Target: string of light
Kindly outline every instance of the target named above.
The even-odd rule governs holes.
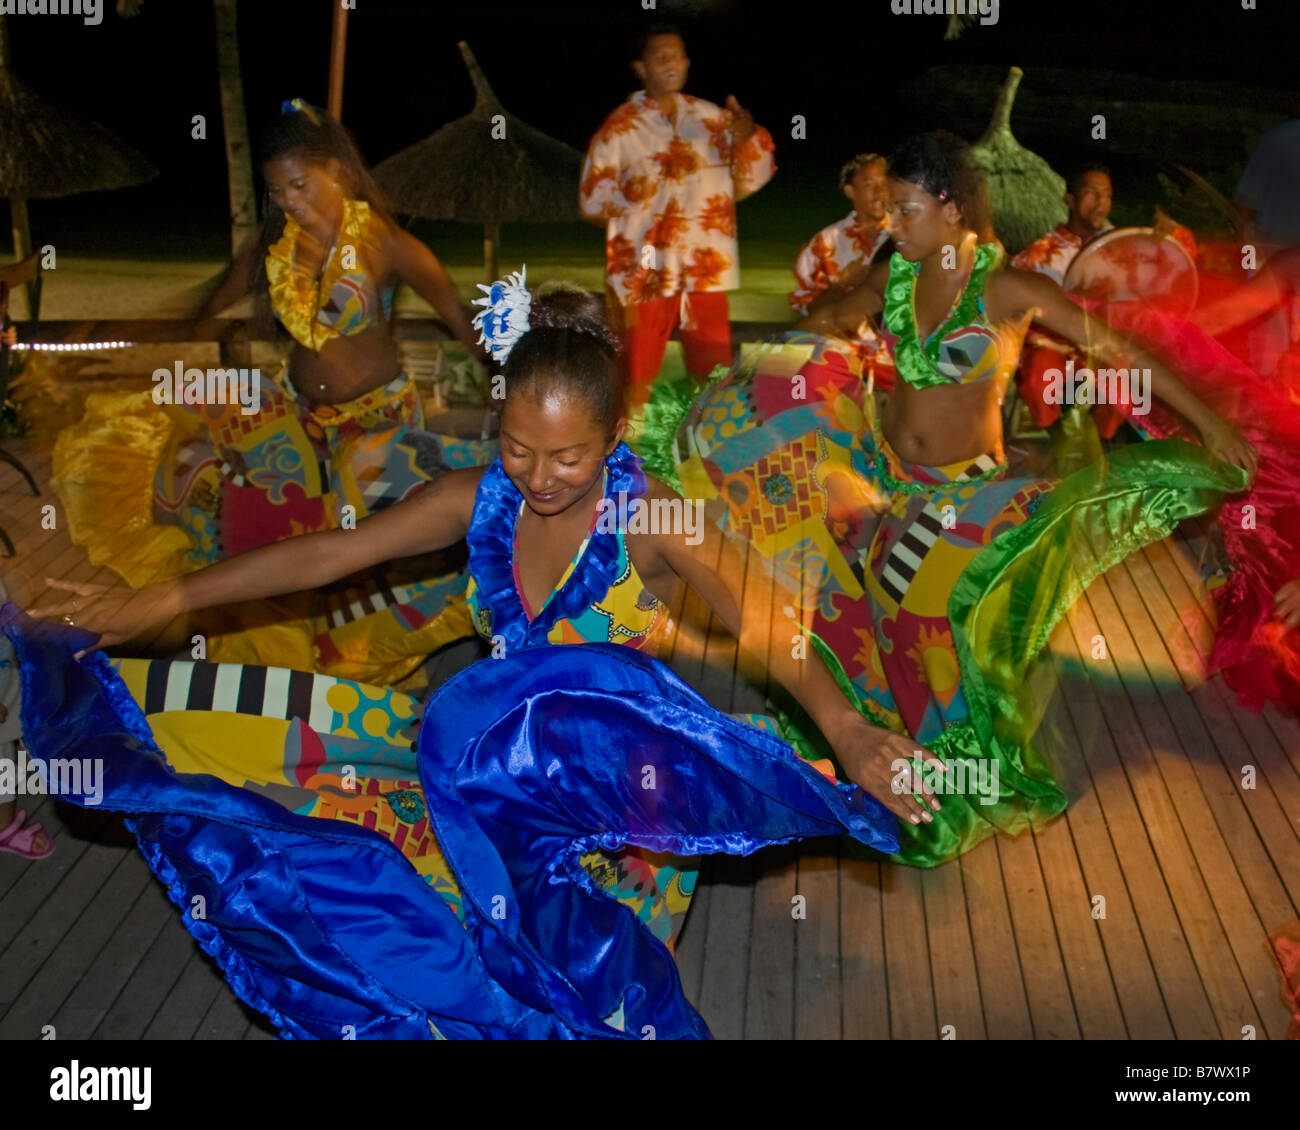
[[[89,351],[130,347],[136,343],[125,341],[107,341],[105,342],[59,343],[17,343],[9,348],[16,350],[27,350],[49,352]]]

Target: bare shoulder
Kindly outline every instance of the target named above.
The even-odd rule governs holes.
[[[1060,298],[1062,292],[1051,280],[1038,273],[1010,266],[1002,266],[989,273],[984,283],[985,305],[990,316],[996,320],[1018,317],[1033,305],[1055,304],[1055,300]]]

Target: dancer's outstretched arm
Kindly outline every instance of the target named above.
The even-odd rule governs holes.
[[[847,700],[822,659],[810,645],[803,656],[797,658],[789,646],[767,647],[770,607],[743,613],[743,582],[748,570],[771,570],[751,546],[743,552],[697,511],[697,521],[678,530],[661,530],[645,535],[628,534],[627,542],[638,572],[651,586],[668,571],[694,589],[735,636],[747,658],[793,694],[830,743],[850,778],[902,818],[913,823],[930,822],[940,802],[894,791],[894,782],[900,780],[898,761],[912,763],[919,756],[942,772],[943,765],[912,738],[870,724]],[[662,484],[650,478],[645,499],[652,507],[656,498],[685,508],[693,505]],[[773,606],[794,602],[793,594],[784,594],[778,583],[773,596]],[[668,601],[673,594],[665,591],[654,594]],[[924,792],[918,779],[917,794]]]
[[[991,273],[986,284],[986,304],[990,315],[996,322],[1015,320],[1036,309],[1035,321],[1114,365],[1150,369],[1152,394],[1186,418],[1198,430],[1207,449],[1223,460],[1244,468],[1253,480],[1258,464],[1258,452],[1232,425],[1224,421],[1157,358],[1112,330],[1102,318],[1086,313],[1049,280],[1037,274],[1016,269],[1007,269]]]
[[[51,586],[77,595],[60,599],[57,604],[33,609],[31,615],[49,618],[70,617],[76,625],[101,634],[97,647],[108,647],[166,623],[179,613],[319,588],[382,562],[435,551],[454,544],[466,535],[473,509],[475,495],[484,467],[450,471],[413,496],[359,522],[354,529],[338,529],[293,537],[235,556],[179,578],[148,586],[143,600],[132,603],[152,608],[145,618],[122,608],[131,592],[123,586],[99,586],[48,580]]]

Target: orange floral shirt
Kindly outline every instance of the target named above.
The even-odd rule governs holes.
[[[607,118],[590,142],[581,174],[580,203],[584,213],[606,219],[606,283],[624,305],[689,292],[733,290],[739,286],[735,191],[752,192],[765,185],[775,172],[774,147],[769,131],[759,127],[733,160],[733,145],[724,110],[711,102],[681,94],[675,124],[644,91],[639,91]]]
[[[797,258],[794,272],[798,285],[789,297],[791,307],[806,315],[808,306],[825,292],[844,269],[856,262],[868,262],[889,236],[885,224],[862,223],[854,210],[847,217],[821,230],[801,250]]]
[[[1012,259],[1012,266],[1046,275],[1060,286],[1070,264],[1082,246],[1082,240],[1063,224],[1040,237],[1024,249]],[[1193,233],[1183,225],[1175,223],[1172,235],[1188,252],[1195,264],[1197,260],[1198,249]],[[1108,225],[1101,232],[1112,231],[1114,225]]]

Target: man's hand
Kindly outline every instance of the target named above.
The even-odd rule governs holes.
[[[752,114],[741,106],[734,95],[729,95],[725,104],[726,111],[725,118],[732,134],[733,146],[733,155],[743,148],[754,134],[756,127]]]
[[[1279,588],[1274,598],[1274,617],[1279,621],[1289,630],[1300,627],[1300,576]]]

